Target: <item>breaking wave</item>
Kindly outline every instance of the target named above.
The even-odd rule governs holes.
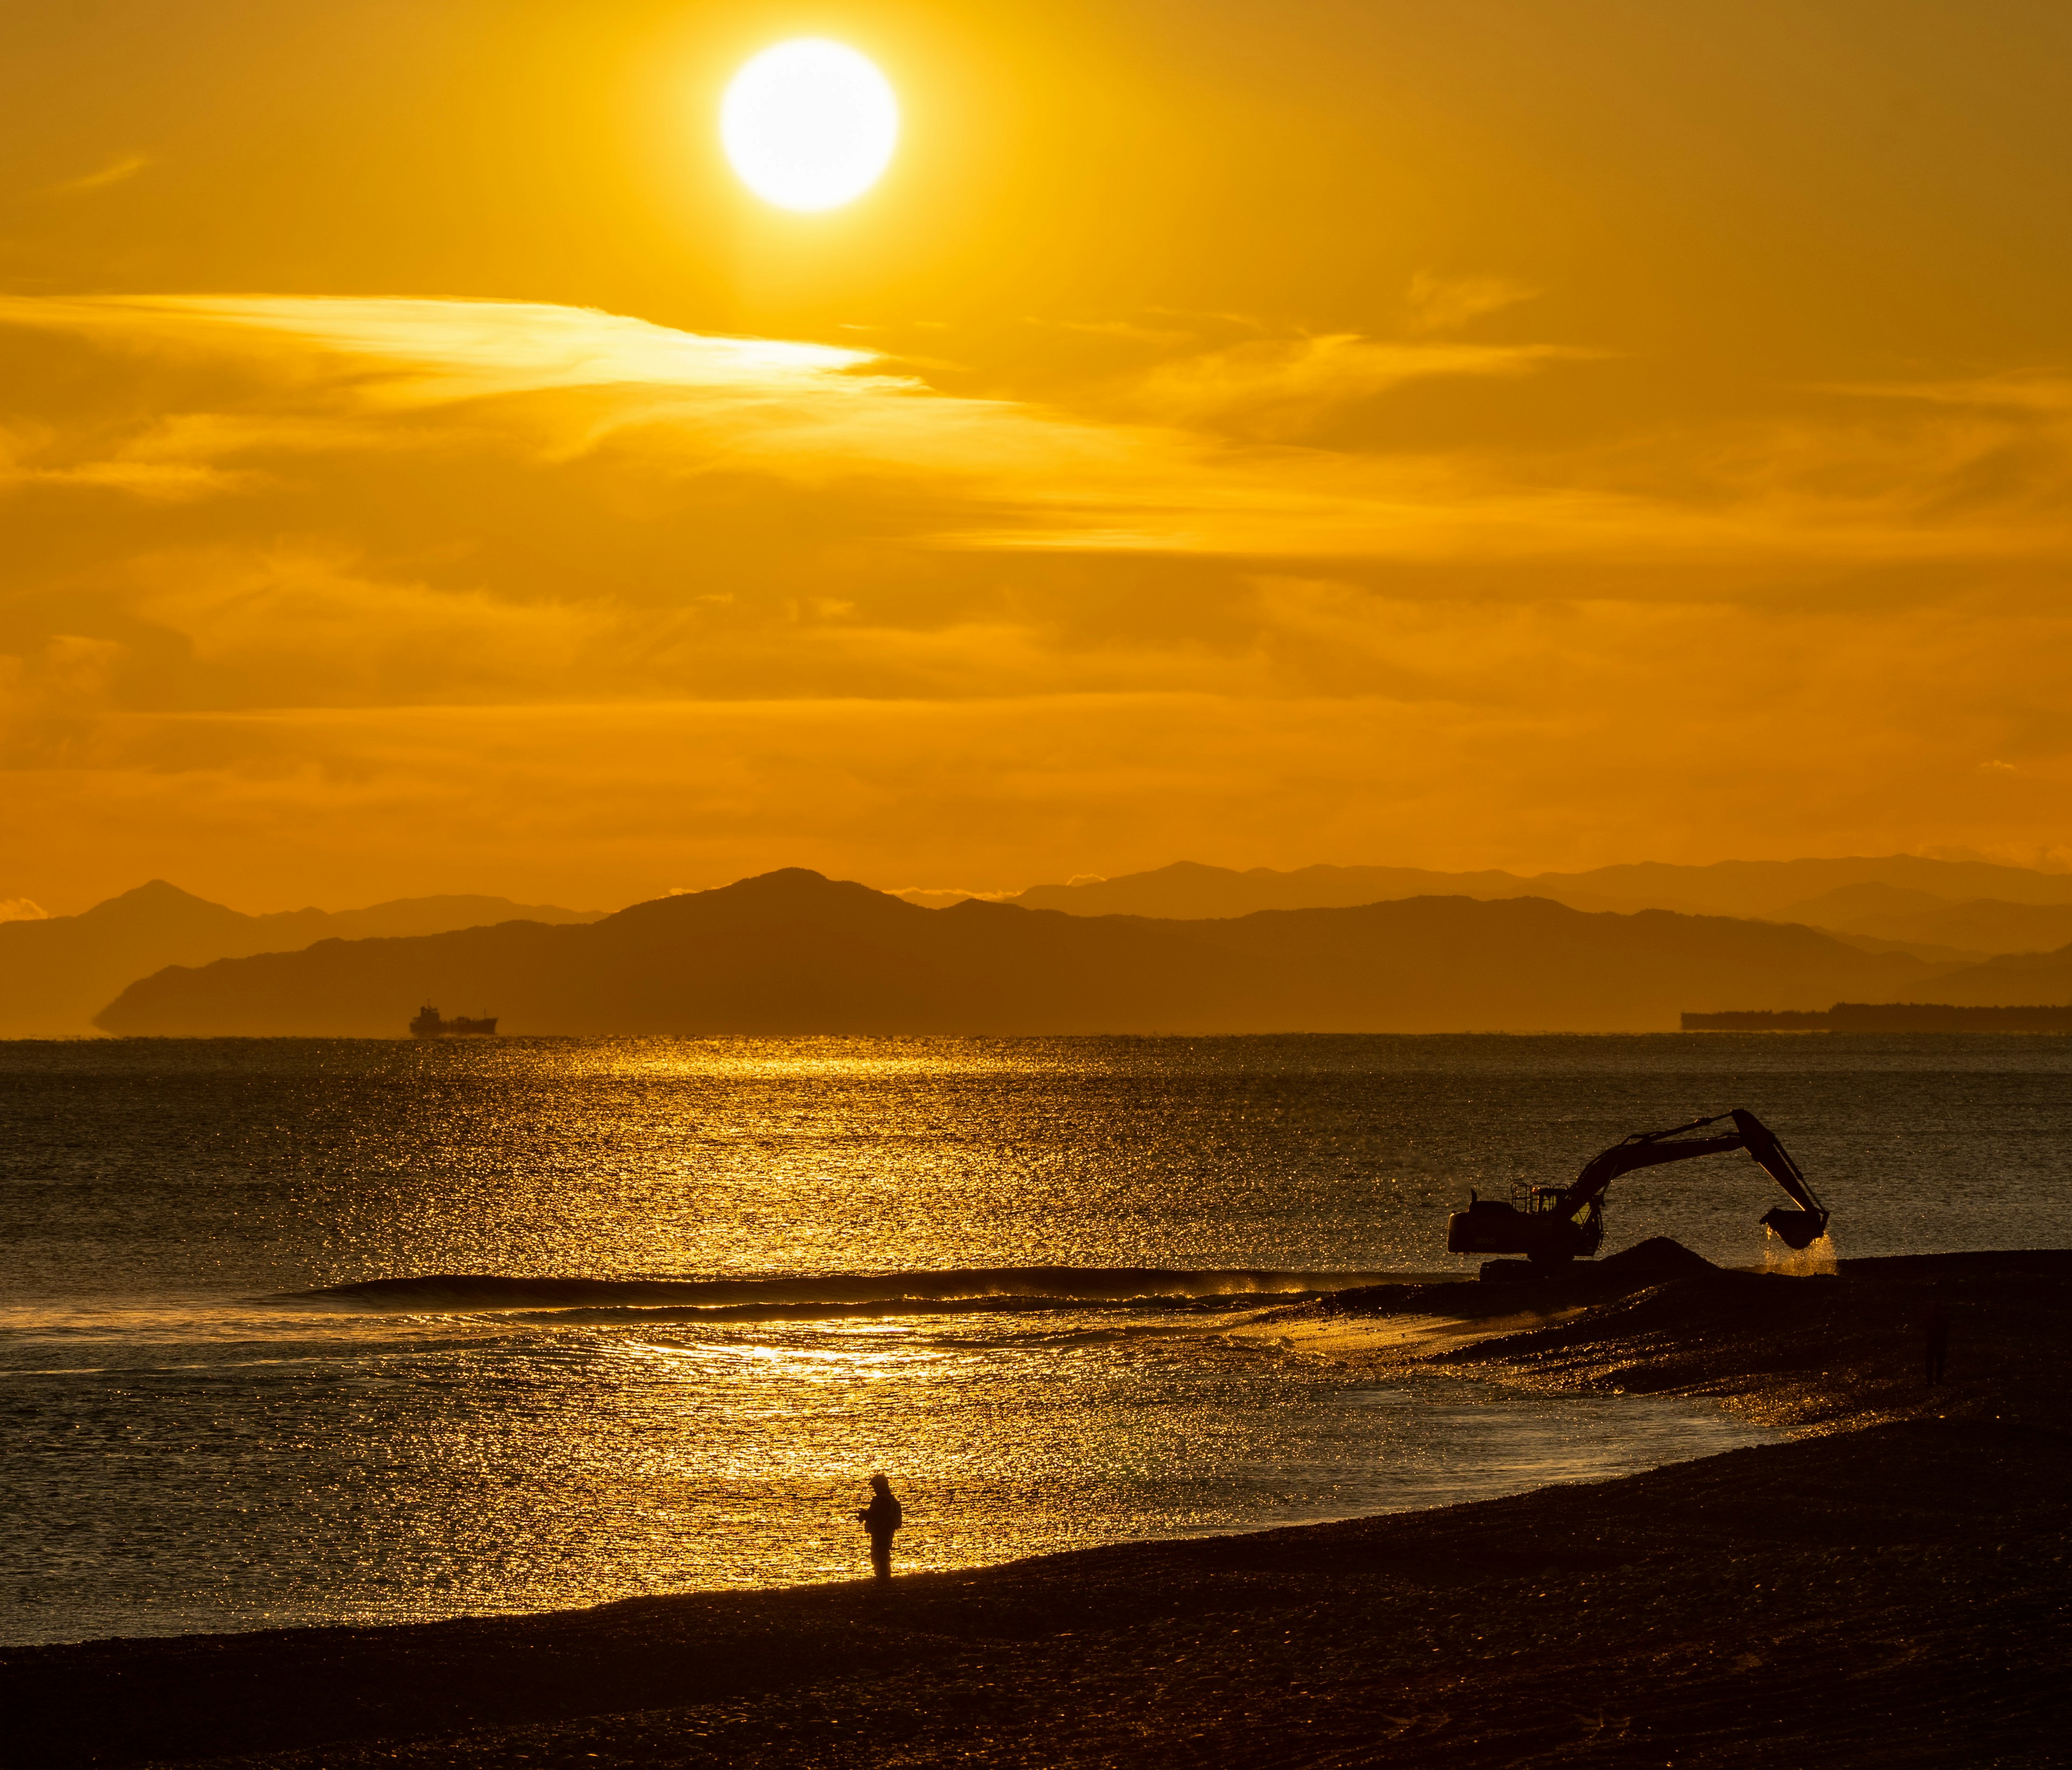
[[[1174,1309],[1243,1307],[1375,1283],[1400,1275],[1369,1272],[1043,1266],[742,1279],[627,1279],[451,1274],[378,1279],[290,1293],[273,1300],[354,1309],[434,1314],[463,1311],[549,1311],[599,1320],[808,1319],[855,1315],[1059,1309],[1096,1304]]]

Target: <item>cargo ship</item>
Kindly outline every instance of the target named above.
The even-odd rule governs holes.
[[[1911,1003],[1875,1004],[1837,1003],[1826,1011],[1736,1011],[1682,1013],[1681,1024],[1684,1031],[1775,1031],[1870,1033],[2072,1033],[2072,1005],[1975,1006]]]
[[[412,1035],[420,1037],[436,1037],[447,1036],[492,1036],[496,1033],[497,1017],[473,1018],[462,1017],[442,1018],[439,1008],[426,1004],[409,1025]]]

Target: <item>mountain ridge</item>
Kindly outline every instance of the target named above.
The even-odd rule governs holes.
[[[602,913],[519,904],[502,897],[454,894],[389,901],[359,910],[335,912],[310,909],[251,915],[199,897],[162,879],[154,879],[74,915],[0,922],[0,1037],[73,1036],[92,1031],[92,1016],[128,983],[173,963],[195,964],[273,950],[294,950],[321,938],[430,934],[496,920],[526,919],[578,922],[595,919]]]
[[[1576,873],[1519,874],[1498,869],[1451,873],[1416,868],[1314,866],[1283,871],[1264,868],[1234,869],[1183,860],[1149,871],[1066,885],[1038,885],[996,901],[1076,914],[1140,914],[1175,919],[1210,919],[1274,908],[1341,907],[1423,894],[1464,895],[1490,901],[1537,895],[1584,910],[1666,909],[1685,913],[1769,918],[1838,889],[1866,884],[1912,890],[1946,903],[1986,897],[2013,905],[2072,906],[2072,873],[2057,874],[1981,861],[1951,861],[1902,855],[1776,861],[1726,861],[1689,866],[1655,862],[1624,863]],[[944,895],[916,892],[915,900]],[[1928,942],[1962,947],[1964,942]]]
[[[97,1017],[104,1029],[122,1034],[394,1036],[425,996],[496,1012],[509,1033],[714,1035],[1674,1030],[1680,1012],[1786,997],[1809,1007],[1907,992],[1948,971],[1903,955],[1870,955],[1814,929],[1663,911],[1585,913],[1548,900],[1429,897],[1353,906],[1266,911],[1223,921],[1076,916],[973,899],[938,912],[801,869],[787,869],[712,890],[647,901],[588,925],[512,924],[406,939],[319,942],[305,950],[167,969],[132,984]]]

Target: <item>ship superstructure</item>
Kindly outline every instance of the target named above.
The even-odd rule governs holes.
[[[442,1018],[439,1008],[427,1003],[409,1024],[409,1032],[417,1037],[436,1037],[450,1036],[495,1036],[497,1027],[497,1016],[472,1018],[457,1016],[450,1019]]]

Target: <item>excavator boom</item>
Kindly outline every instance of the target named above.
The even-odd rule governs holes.
[[[1774,1208],[1760,1220],[1795,1250],[1805,1248],[1824,1233],[1831,1218],[1780,1141],[1753,1115],[1737,1107],[1728,1113],[1629,1138],[1592,1158],[1570,1186],[1529,1188],[1523,1206],[1472,1197],[1469,1208],[1449,1218],[1448,1247],[1452,1253],[1525,1254],[1536,1263],[1557,1263],[1593,1255],[1602,1241],[1603,1197],[1613,1179],[1639,1168],[1744,1148],[1783,1189],[1797,1209]]]

